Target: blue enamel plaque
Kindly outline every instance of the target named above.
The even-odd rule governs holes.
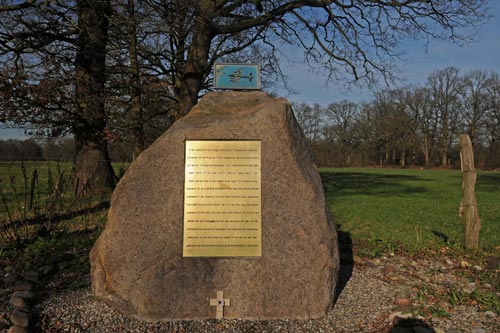
[[[260,70],[260,66],[257,64],[226,64],[223,63],[219,64],[215,64],[215,82],[214,89],[250,90],[254,90],[261,89]]]

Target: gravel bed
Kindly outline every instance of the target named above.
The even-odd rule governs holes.
[[[452,273],[452,269],[441,274],[439,279],[433,279],[432,273],[437,265],[444,269],[446,264],[432,260],[412,258],[411,265],[406,258],[399,256],[380,259],[365,259],[355,258],[356,265],[342,265],[339,284],[341,291],[334,307],[324,318],[313,320],[276,320],[256,321],[229,319],[148,323],[138,320],[119,312],[93,296],[89,288],[70,291],[64,287],[68,280],[77,278],[70,274],[57,276],[48,284],[40,302],[35,306],[36,320],[33,332],[202,332],[323,332],[353,333],[388,332],[393,325],[393,317],[401,310],[395,304],[395,296],[402,286],[410,289],[412,306],[422,306],[415,297],[421,283],[432,293],[433,288],[443,288],[443,281],[456,281],[456,275]],[[486,315],[475,305],[447,307],[448,317],[435,317],[421,318],[419,319],[437,332],[456,333],[500,333],[500,318]],[[5,302],[0,310],[5,310]],[[394,271],[400,276],[394,277]],[[428,295],[430,300],[434,295]],[[400,332],[415,332],[410,330]]]
[[[39,304],[37,308],[39,313],[38,330],[45,332],[174,332],[344,332],[377,332],[381,324],[385,325],[392,308],[391,299],[386,296],[390,293],[390,285],[378,279],[372,279],[366,270],[354,270],[351,277],[340,295],[334,308],[326,317],[318,320],[273,320],[259,321],[237,320],[214,320],[147,323],[136,320],[117,311],[94,297],[90,290],[66,291],[53,295]],[[344,266],[344,274],[349,268]]]

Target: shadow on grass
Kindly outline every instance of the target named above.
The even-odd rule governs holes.
[[[437,230],[432,230],[431,232],[438,238],[443,241],[444,244],[448,244],[449,240],[449,236],[442,232]]]
[[[90,207],[81,208],[77,210],[65,212],[51,216],[40,215],[24,220],[15,220],[11,222],[0,227],[0,233],[8,228],[18,228],[25,224],[26,225],[34,225],[43,224],[48,222],[52,223],[57,224],[63,221],[86,215],[90,215],[95,213],[110,208],[110,200],[104,200]]]
[[[477,175],[476,186],[477,187],[479,187],[488,192],[500,192],[500,173],[496,174],[484,174],[480,173]]]
[[[322,172],[321,177],[326,196],[329,197],[333,196],[361,195],[394,196],[395,193],[399,195],[409,194],[424,193],[429,190],[424,186],[413,186],[403,183],[407,181],[434,181],[431,179],[423,178],[418,176],[408,175],[397,175],[375,174],[352,172]],[[349,191],[342,191],[345,189],[349,189]]]

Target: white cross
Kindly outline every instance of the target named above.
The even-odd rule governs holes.
[[[216,318],[218,319],[222,319],[223,317],[224,310],[224,306],[230,306],[230,299],[224,299],[223,295],[223,291],[217,291],[217,298],[215,299],[210,299],[210,306],[216,306]]]

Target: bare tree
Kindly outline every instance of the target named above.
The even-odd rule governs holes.
[[[374,101],[370,104],[370,109],[373,115],[373,122],[374,130],[379,140],[379,145],[383,153],[380,158],[380,164],[390,165],[396,163],[397,156],[399,150],[400,156],[399,155],[400,162],[404,167],[406,155],[406,148],[405,135],[409,130],[409,126],[411,122],[410,116],[408,115],[403,93],[399,88],[394,90],[386,90],[376,93]]]
[[[330,120],[330,126],[337,143],[340,147],[340,151],[343,161],[343,165],[347,166],[351,165],[351,158],[352,148],[354,144],[354,127],[357,120],[357,116],[359,112],[359,108],[358,104],[343,99],[342,101],[330,104],[326,109],[326,115]]]
[[[461,27],[480,25],[488,16],[485,0],[417,1],[356,0],[347,2],[329,0],[257,1],[210,0],[189,1],[173,0],[148,0],[141,2],[130,0],[124,12],[128,45],[127,52],[131,88],[138,88],[138,76],[143,90],[134,89],[130,96],[144,96],[143,74],[150,86],[165,92],[164,97],[176,105],[177,116],[182,116],[188,113],[210,81],[210,72],[215,61],[246,52],[251,56],[268,60],[269,68],[279,73],[278,59],[287,57],[286,50],[298,50],[304,53],[308,65],[322,70],[329,79],[372,82],[379,77],[390,80],[392,76],[392,61],[399,56],[393,51],[400,40],[407,38],[439,38],[459,43],[470,38],[459,33]],[[113,13],[110,0],[45,1],[41,0],[0,1],[0,80],[2,99],[2,120],[14,119],[24,126],[50,124],[56,135],[62,131],[72,132],[75,137],[76,153],[75,164],[83,185],[93,177],[94,182],[108,188],[113,187],[114,179],[107,151],[107,141],[113,134],[113,127],[105,107],[107,74],[106,59],[109,36],[109,20]],[[140,108],[134,107],[137,123],[141,126]],[[134,101],[142,104],[142,116],[147,111],[143,98]],[[136,142],[141,146],[140,129],[137,125]],[[138,13],[147,21],[137,20]],[[157,98],[151,105],[161,104]],[[138,75],[137,65],[142,68]]]
[[[128,44],[130,63],[130,69],[132,94],[131,101],[131,112],[133,116],[133,125],[134,147],[133,159],[135,160],[145,147],[144,122],[142,100],[142,93],[139,62],[138,56],[137,27],[135,13],[135,0],[127,0],[127,28]]]
[[[76,46],[75,71],[75,91],[76,113],[73,122],[73,130],[75,142],[75,166],[81,190],[89,186],[106,189],[114,189],[115,175],[109,159],[106,135],[107,124],[104,103],[106,72],[105,62],[109,23],[108,17],[111,13],[111,6],[109,0],[94,1],[90,0],[80,0],[77,2],[78,32]]]
[[[481,130],[485,128],[486,116],[491,107],[487,97],[489,87],[493,79],[493,73],[485,71],[474,70],[465,74],[463,78],[462,101],[460,110],[461,112],[461,119],[464,125],[464,131],[468,134],[473,146],[473,148],[480,139]]]
[[[381,163],[379,150],[380,148],[380,143],[375,124],[376,122],[376,117],[373,111],[373,103],[365,103],[360,106],[360,111],[356,119],[353,130],[354,132],[353,136],[355,137],[358,154],[358,162],[364,165]]]
[[[499,167],[500,163],[500,79],[497,73],[493,73],[488,89],[487,97],[490,108],[487,113],[485,125],[486,136],[487,136],[489,148],[488,160],[490,165]]]
[[[430,166],[430,158],[436,139],[436,121],[431,95],[431,91],[425,87],[420,87],[411,92],[408,101],[408,107],[414,121],[415,127],[415,136],[419,147],[423,155],[423,159],[424,167],[427,168]]]
[[[83,0],[55,3],[43,1],[27,0],[15,6],[2,3],[0,7],[0,59],[3,65],[0,81],[2,85],[2,106],[9,114],[8,118],[20,124],[34,125],[52,127],[56,130],[67,129],[73,133],[75,141],[75,156],[74,161],[79,181],[80,190],[88,186],[103,189],[113,189],[115,178],[107,151],[106,131],[107,123],[104,104],[106,73],[105,61],[109,22],[108,18],[111,14],[111,6],[109,0]]]
[[[457,134],[454,130],[458,125],[458,111],[460,107],[459,97],[462,91],[463,87],[462,79],[458,69],[453,67],[448,67],[442,70],[439,70],[431,74],[428,79],[428,85],[431,90],[434,110],[439,123],[441,136],[439,141],[441,152],[441,165],[445,167],[449,166],[449,152],[452,141]]]
[[[163,40],[175,44],[175,63],[170,67],[176,69],[176,98],[179,103],[179,112],[181,116],[186,114],[196,102],[199,94],[215,60],[257,44],[270,48],[274,54],[283,52],[280,46],[284,43],[302,49],[309,65],[323,68],[325,75],[333,79],[350,79],[372,81],[379,75],[387,79],[391,79],[391,60],[399,55],[393,52],[399,40],[409,37],[433,37],[460,42],[469,37],[458,34],[458,27],[480,24],[487,17],[484,0],[431,2],[425,1],[352,1],[348,3],[336,1],[274,1],[266,0],[254,1],[202,0],[194,2],[147,0],[149,4],[157,9],[165,23],[174,27],[169,37]]]
[[[302,129],[306,137],[311,141],[315,141],[319,139],[324,120],[324,111],[322,107],[318,104],[311,105],[304,103],[293,103],[293,110],[298,122]]]

